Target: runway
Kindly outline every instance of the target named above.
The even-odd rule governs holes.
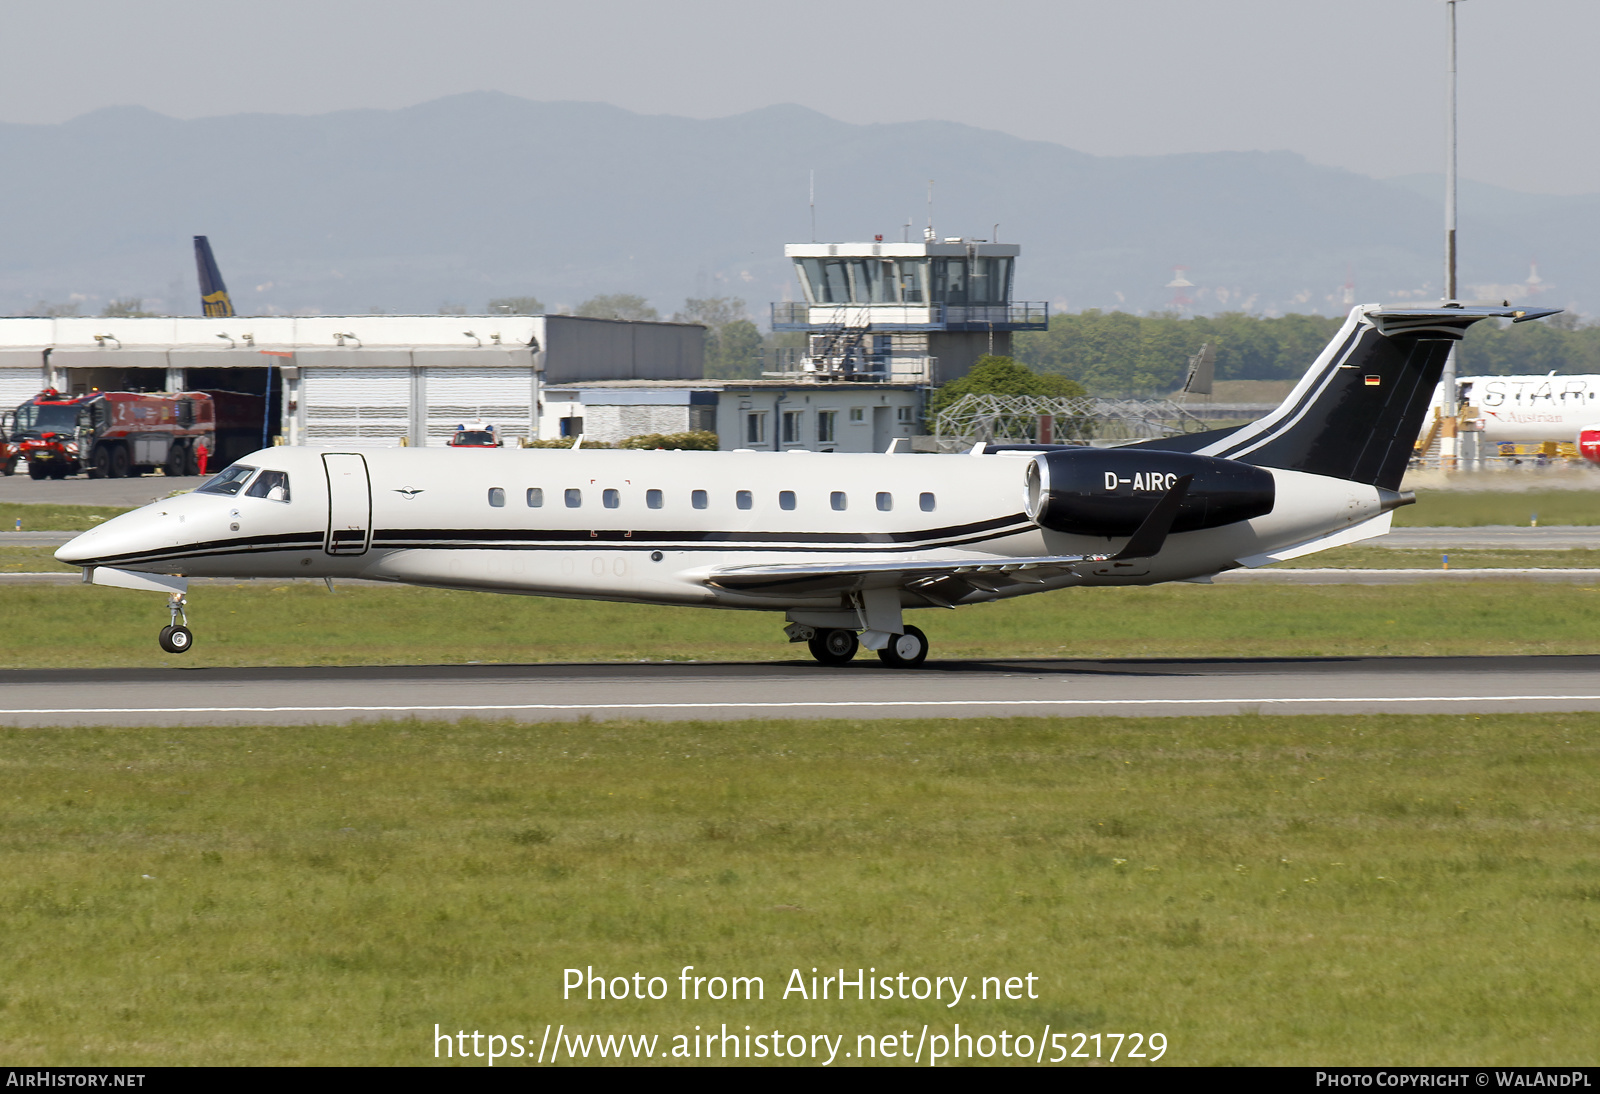
[[[16,670],[0,672],[0,724],[12,726],[326,724],[387,719],[507,718],[523,722],[620,719],[719,720],[750,718],[925,718],[932,717],[1354,713],[1459,713],[1600,711],[1600,656],[1517,657],[1125,660],[1049,659],[931,662],[919,671],[890,670],[865,657],[841,669],[804,662],[210,669]]]

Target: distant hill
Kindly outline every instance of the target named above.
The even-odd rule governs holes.
[[[88,315],[114,297],[141,297],[162,311],[198,312],[190,236],[209,234],[240,311],[433,312],[449,304],[479,312],[491,297],[533,294],[554,308],[610,291],[644,294],[667,316],[688,296],[742,296],[763,321],[767,303],[795,293],[782,244],[809,239],[808,172],[816,172],[818,239],[841,240],[921,236],[928,179],[936,179],[934,217],[939,235],[992,236],[1023,244],[1017,298],[1049,301],[1058,308],[1160,309],[1173,299],[1173,266],[1186,266],[1195,311],[1339,312],[1347,275],[1359,302],[1438,294],[1442,206],[1417,179],[1386,182],[1311,164],[1294,153],[1223,153],[1107,158],[948,122],[848,125],[793,105],[708,121],[641,115],[603,104],[534,102],[496,93],[471,93],[394,111],[358,110],[315,116],[246,115],[179,121],[134,107],[104,109],[56,126],[0,125],[0,312],[15,314],[78,294]],[[1465,188],[1461,218],[1463,285],[1517,286],[1537,258],[1547,302],[1600,314],[1600,285],[1587,253],[1600,225],[1600,197],[1558,199]]]

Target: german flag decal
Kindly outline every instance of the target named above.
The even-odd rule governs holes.
[[[1379,386],[1381,382],[1381,378],[1376,375],[1366,375],[1364,378],[1364,382],[1366,386]]]

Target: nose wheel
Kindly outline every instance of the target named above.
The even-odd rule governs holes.
[[[185,653],[192,647],[193,635],[188,626],[185,612],[186,598],[182,593],[173,593],[169,599],[169,608],[172,622],[158,633],[158,643],[165,652],[175,654]]]

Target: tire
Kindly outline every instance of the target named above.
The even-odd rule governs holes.
[[[32,480],[42,480],[46,478],[48,474],[47,469],[41,465],[29,463],[29,475]]]
[[[126,446],[120,444],[113,447],[109,456],[109,472],[111,478],[123,478],[128,477],[130,469],[130,458]]]
[[[15,472],[19,457],[14,456],[0,465],[0,475],[7,477],[12,476]]]
[[[158,643],[164,651],[174,654],[182,654],[188,652],[192,645],[193,639],[192,632],[185,626],[169,627],[163,627],[158,637]]]
[[[163,470],[168,477],[179,477],[183,475],[187,462],[184,452],[183,446],[175,444],[169,448],[169,452]]]
[[[817,661],[826,665],[844,665],[851,661],[859,650],[859,640],[854,631],[840,629],[820,630],[808,643],[810,651]]]
[[[199,472],[198,460],[194,445],[185,446],[185,464],[183,473],[187,476],[197,476]]]
[[[50,470],[49,477],[53,480],[63,480],[67,475],[67,469],[64,467],[55,467]]]
[[[97,445],[92,455],[88,472],[89,479],[101,479],[109,477],[111,469],[110,451],[107,445]]]
[[[925,635],[916,627],[908,626],[903,634],[894,636],[887,646],[877,652],[880,659],[884,664],[898,668],[914,668],[920,666],[927,658],[929,647]]]

